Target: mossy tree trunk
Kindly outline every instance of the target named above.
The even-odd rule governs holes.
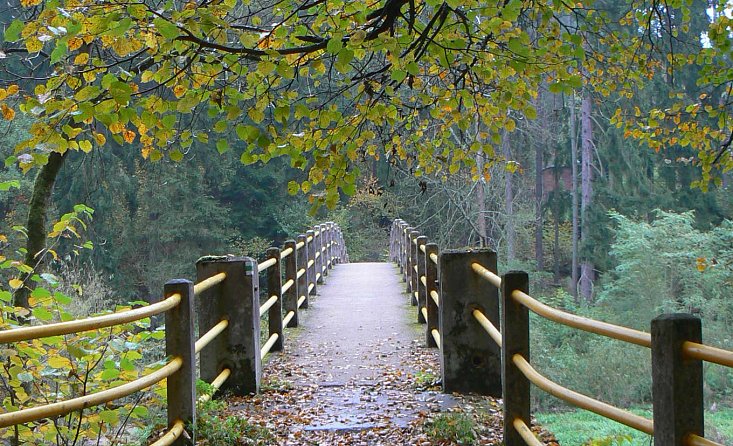
[[[25,263],[33,268],[32,272],[26,275],[23,279],[25,287],[19,289],[15,294],[14,302],[15,306],[29,308],[28,298],[30,293],[29,282],[30,275],[39,273],[43,267],[44,261],[44,250],[46,249],[48,208],[55,181],[68,153],[61,154],[56,152],[52,152],[46,165],[40,168],[35,180],[26,223],[27,235]]]

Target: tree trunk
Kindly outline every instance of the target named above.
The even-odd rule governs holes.
[[[507,262],[510,263],[515,259],[515,231],[513,207],[513,173],[505,170],[505,203],[506,223],[505,228],[507,252]],[[503,132],[502,139],[502,153],[506,160],[511,160],[511,152],[507,132]]]
[[[572,188],[571,192],[572,202],[572,253],[571,292],[577,303],[578,301],[578,247],[579,227],[578,204],[578,189],[577,148],[575,101],[575,94],[571,98],[569,125],[571,148],[571,156]]]
[[[543,144],[544,134],[537,138],[536,134],[534,138],[535,152],[535,216],[536,220],[535,235],[535,251],[537,270],[540,271],[544,270],[543,233],[543,217],[542,212],[543,190],[542,184],[543,154]],[[547,116],[544,116],[545,110],[542,103],[543,99],[541,92],[536,100],[538,113],[542,114],[540,119],[544,122]],[[541,132],[545,130],[544,125],[542,125]]]
[[[554,187],[553,192],[553,223],[554,227],[553,254],[553,279],[555,284],[560,284],[560,263],[559,230],[559,216],[560,212],[559,187],[559,175],[560,169],[558,165],[558,159],[557,146],[555,146],[553,176]]]
[[[591,99],[587,91],[582,99],[581,112],[581,129],[582,135],[581,150],[581,243],[586,249],[589,242],[588,232],[589,234],[588,210],[592,201],[592,171],[593,141],[591,115]],[[593,260],[586,257],[582,260],[580,268],[580,295],[587,301],[591,301],[592,297],[594,274]]]
[[[485,182],[483,174],[484,164],[484,154],[480,150],[476,155],[476,163],[479,176],[477,187],[477,194],[478,214],[477,225],[480,241],[480,246],[484,247],[488,246],[488,235],[486,221],[486,208],[485,197],[486,193],[485,188]]]
[[[47,164],[41,167],[35,179],[26,223],[27,235],[25,264],[34,268],[32,272],[23,277],[23,281],[26,286],[17,290],[14,297],[14,306],[29,308],[28,298],[30,293],[29,280],[31,275],[39,273],[43,268],[47,237],[47,218],[49,202],[57,176],[67,156],[68,151],[63,154],[52,152],[49,157]]]

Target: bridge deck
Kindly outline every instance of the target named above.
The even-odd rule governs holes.
[[[312,444],[412,444],[420,435],[411,436],[409,443],[403,443],[404,434],[418,429],[421,419],[454,403],[450,396],[439,393],[439,389],[426,390],[416,385],[416,375],[424,382],[431,377],[438,379],[440,373],[437,350],[425,348],[423,325],[416,324],[416,309],[410,305],[397,269],[391,263],[353,263],[339,265],[329,272],[325,285],[318,287],[319,295],[311,300],[310,308],[301,315],[301,328],[285,333],[295,339],[286,343],[285,354],[271,355],[263,376],[264,390],[260,396],[232,401],[232,408],[237,415],[266,422],[278,437],[278,443],[295,445]]]

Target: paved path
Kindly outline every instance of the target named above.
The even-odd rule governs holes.
[[[326,284],[318,288],[319,295],[310,301],[310,308],[301,315],[301,328],[286,333],[284,354],[271,355],[264,372],[264,393],[260,396],[244,399],[233,407],[243,416],[266,423],[277,434],[279,444],[370,444],[403,444],[405,430],[413,429],[419,419],[450,404],[450,397],[439,393],[436,388],[425,390],[439,375],[437,350],[425,348],[424,326],[416,323],[416,307],[411,306],[398,270],[392,263],[353,263],[339,265],[326,276]]]

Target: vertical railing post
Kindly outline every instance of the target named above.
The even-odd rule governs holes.
[[[320,225],[316,225],[314,228],[316,234],[314,238],[315,242],[314,244],[316,255],[315,267],[316,275],[315,275],[317,284],[323,284],[322,266],[323,262],[322,248],[323,236]]]
[[[471,263],[478,263],[491,270],[496,271],[496,254],[488,249],[472,249],[468,250],[443,250],[440,257],[440,314],[439,323],[443,390],[447,392],[472,393],[497,397],[501,396],[501,356],[500,349],[475,320],[473,314],[473,310],[480,310],[493,324],[498,324],[499,314],[498,290],[484,281],[472,270]]]
[[[419,236],[416,240],[417,244],[416,249],[417,258],[416,256],[418,270],[417,273],[417,305],[418,309],[417,314],[417,323],[427,323],[427,319],[423,316],[423,308],[427,312],[426,300],[427,294],[427,280],[424,285],[421,280],[426,277],[426,257],[421,248],[427,243],[427,236]]]
[[[183,360],[181,368],[167,379],[167,403],[168,427],[173,426],[177,421],[181,421],[188,425],[195,425],[196,413],[196,366],[194,320],[194,294],[193,283],[188,280],[176,279],[165,283],[163,295],[167,298],[174,294],[180,294],[181,298],[179,305],[165,313],[166,335],[166,356],[171,357],[179,357]],[[188,445],[189,441],[180,436],[172,445],[181,446]],[[191,444],[195,444],[195,430],[192,434]]]
[[[277,297],[276,302],[272,305],[268,311],[268,331],[270,336],[277,334],[278,338],[273,345],[270,351],[280,351],[283,347],[283,337],[282,314],[283,305],[282,288],[282,274],[280,254],[281,252],[279,248],[273,247],[266,250],[266,258],[276,260],[275,264],[267,270],[267,298]]]
[[[293,240],[289,240],[284,243],[284,249],[292,249],[292,253],[285,259],[285,273],[284,280],[287,284],[291,279],[293,282],[289,289],[283,293],[283,308],[285,313],[287,314],[291,311],[295,312],[293,316],[286,327],[298,327],[298,287],[297,272],[298,268],[297,261],[297,251],[296,242]]]
[[[419,231],[414,230],[410,232],[410,237],[409,239],[410,243],[409,247],[410,251],[410,296],[411,304],[415,307],[418,303],[417,299],[419,280],[417,268],[418,260],[418,256],[417,239],[420,235]]]
[[[431,243],[426,245],[426,284],[426,304],[428,316],[426,331],[426,343],[428,347],[438,347],[432,335],[432,330],[435,329],[439,330],[439,308],[434,299],[433,294],[438,292],[438,265],[431,260],[430,255],[434,253],[437,257],[438,252],[438,248],[437,244]]]
[[[522,419],[529,427],[530,423],[530,383],[513,362],[514,355],[520,355],[530,362],[529,339],[529,318],[528,309],[512,298],[512,293],[516,290],[528,293],[528,273],[512,271],[504,275],[502,279],[502,321],[500,330],[502,334],[502,371],[504,414],[504,446],[525,446],[524,441],[513,425],[514,419]]]
[[[316,250],[316,239],[314,230],[308,230],[306,233],[308,239],[311,239],[307,243],[307,282],[308,280],[307,290],[310,295],[316,295],[317,291],[316,274],[316,260],[315,256]]]
[[[297,243],[302,243],[302,247],[297,250],[297,267],[298,271],[304,271],[297,280],[297,289],[298,301],[303,297],[303,302],[300,308],[308,308],[308,275],[307,273],[308,269],[307,265],[308,261],[308,248],[307,237],[304,233],[297,236]]]
[[[651,323],[652,357],[654,446],[686,446],[685,436],[692,434],[704,437],[703,366],[701,360],[684,358],[682,344],[687,341],[702,343],[701,319],[689,314],[666,314],[653,319]]]
[[[389,245],[389,258],[390,262],[394,262],[395,260],[395,254],[394,256],[395,250],[395,236],[397,223],[397,219],[394,219],[390,228]]]
[[[334,232],[335,234],[334,227],[334,222],[328,222],[327,224],[328,240],[327,249],[328,269],[333,269],[334,265],[334,247],[335,239]]]
[[[409,226],[404,228],[402,239],[403,238],[402,242],[403,248],[404,264],[403,279],[406,284],[406,292],[409,293],[411,285],[410,277],[410,234],[413,228]]]
[[[321,250],[322,256],[322,274],[324,277],[328,276],[328,272],[330,264],[329,251],[329,232],[327,224],[322,224],[320,225],[322,237],[322,246]]]
[[[201,379],[211,383],[223,369],[230,369],[230,376],[221,389],[239,395],[259,392],[261,373],[260,345],[259,282],[257,264],[252,258],[228,256],[224,257],[203,257],[197,263],[197,283],[221,272],[226,273],[226,279],[221,283],[201,293],[197,301],[197,311],[200,333],[204,333],[224,319],[230,321],[227,329],[211,342],[200,354],[199,362]]]

